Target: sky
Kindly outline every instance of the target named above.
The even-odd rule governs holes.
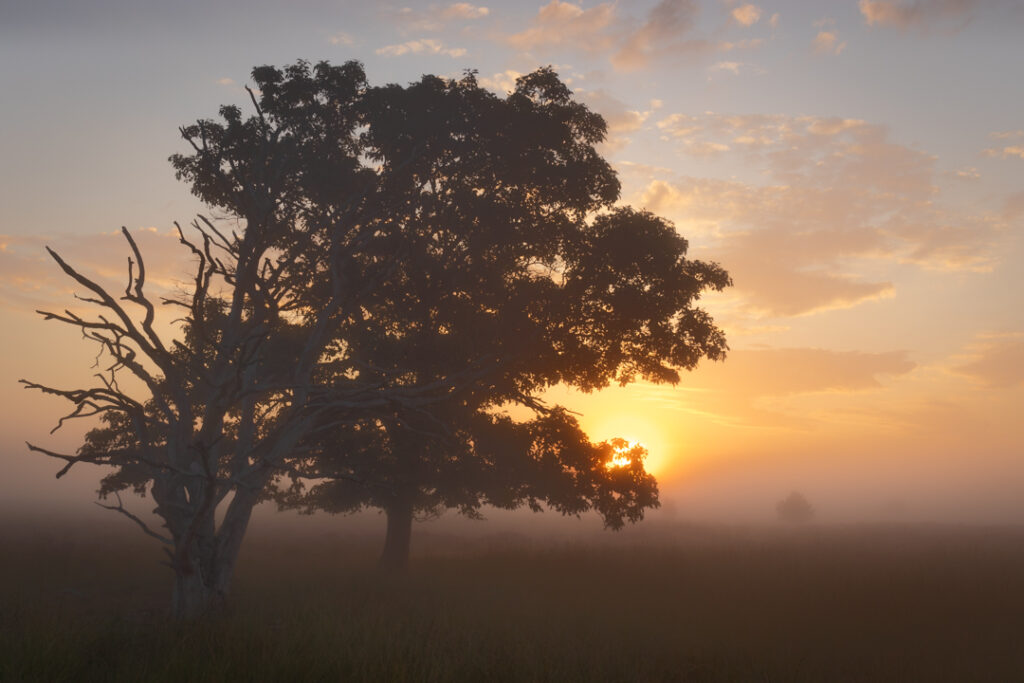
[[[1016,0],[831,0],[825,1],[623,0],[607,2],[365,3],[320,0],[233,2],[106,0],[4,0],[0,10],[0,337],[0,502],[80,507],[92,500],[100,472],[82,467],[56,482],[57,462],[27,452],[24,441],[73,450],[87,424],[48,434],[65,408],[59,400],[21,389],[18,378],[74,387],[88,381],[96,352],[67,328],[41,321],[35,309],[71,306],[73,289],[43,252],[46,245],[115,286],[124,278],[127,250],[117,231],[124,225],[138,236],[154,280],[171,290],[187,279],[187,261],[169,231],[203,209],[175,177],[166,157],[184,149],[177,129],[232,102],[245,107],[248,74],[255,65],[359,59],[373,84],[412,82],[426,72],[454,78],[473,68],[483,86],[504,94],[518,75],[551,64],[580,100],[607,118],[610,136],[600,149],[621,176],[622,203],[645,208],[673,221],[697,259],[718,261],[733,275],[734,287],[701,301],[727,333],[731,350],[724,363],[704,363],[674,387],[642,383],[586,395],[556,387],[547,398],[575,409],[594,440],[622,436],[646,444],[669,514],[698,519],[758,519],[791,490],[802,491],[826,519],[902,518],[1024,522],[1024,255],[1024,4]]]

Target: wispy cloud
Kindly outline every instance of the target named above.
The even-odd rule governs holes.
[[[973,167],[964,167],[955,171],[955,177],[968,180],[975,180],[981,177],[981,175],[977,168],[972,166]]]
[[[894,284],[878,275],[873,263],[905,264],[935,270],[983,271],[992,267],[1002,222],[996,217],[966,213],[936,204],[934,157],[890,141],[886,128],[856,119],[759,115],[733,116],[712,114],[690,115],[675,113],[655,123],[664,140],[692,157],[728,157],[765,181],[687,177],[651,180],[638,198],[640,203],[675,220],[685,234],[699,236],[705,248],[734,272],[735,292],[750,313],[773,316],[796,316],[852,306],[895,295]]]
[[[835,20],[832,18],[823,18],[813,23],[813,26],[819,30],[812,42],[812,45],[816,53],[837,55],[841,53],[847,45],[845,41],[841,41],[838,33],[835,27]]]
[[[725,363],[704,364],[687,379],[687,388],[694,390],[686,394],[675,393],[669,395],[681,409],[693,411],[718,422],[739,426],[803,430],[813,428],[818,421],[847,421],[851,417],[834,409],[822,407],[824,398],[848,399],[859,394],[873,395],[885,390],[888,384],[914,371],[917,366],[905,351],[874,352],[842,351],[815,348],[734,349]],[[799,398],[813,398],[818,407],[809,411]],[[790,406],[791,400],[797,401],[798,409]]]
[[[699,3],[695,0],[660,0],[642,20],[621,15],[619,3],[607,2],[588,7],[560,0],[552,0],[538,11],[527,29],[499,37],[505,42],[520,51],[573,49],[592,54],[605,53],[614,68],[620,71],[632,71],[645,68],[655,61],[674,58],[695,58],[738,47],[754,47],[761,44],[761,39],[745,39],[733,42],[713,40],[697,35],[696,30]],[[760,16],[760,9],[753,5],[743,5],[733,23],[742,26],[753,24]]]
[[[982,151],[982,155],[989,157],[997,157],[1005,159],[1012,158],[1018,158],[1024,160],[1024,145],[1010,145],[1000,148],[987,148]]]
[[[595,111],[604,117],[608,126],[608,138],[604,144],[604,152],[609,153],[617,151],[625,147],[630,141],[628,134],[641,129],[652,115],[654,108],[643,111],[630,109],[626,104],[603,89],[581,92],[581,100]]]
[[[477,19],[488,16],[490,12],[489,8],[482,6],[476,6],[469,3],[460,2],[449,5],[441,10],[440,15],[445,19],[461,19],[470,20]]]
[[[521,32],[506,36],[506,42],[516,49],[529,50],[539,47],[559,47],[566,46],[589,50],[604,50],[614,43],[615,39],[610,30],[615,19],[615,6],[611,3],[603,3],[587,9],[575,4],[558,0],[552,0],[548,4],[541,7],[529,28]]]
[[[1000,146],[983,149],[981,153],[987,157],[996,157],[1005,159],[1014,158],[1024,159],[1024,130],[1016,129],[1018,130],[997,131],[990,133],[989,137],[994,140],[1000,141],[1004,144]]]
[[[668,56],[691,55],[707,53],[713,49],[713,43],[703,39],[694,37],[687,37],[694,28],[698,7],[694,0],[661,0],[650,12],[645,23],[638,29],[629,35],[611,59],[613,66],[621,70],[628,71],[646,67],[652,60]]]
[[[725,363],[704,363],[685,379],[685,389],[642,383],[629,387],[629,399],[643,401],[657,411],[681,412],[699,416],[702,422],[708,421],[731,428],[741,427],[804,432],[820,427],[822,423],[870,423],[877,432],[880,426],[878,406],[870,415],[857,414],[850,406],[865,402],[870,404],[919,368],[906,351],[865,352],[802,347],[734,348]]]
[[[415,9],[411,7],[404,7],[396,12],[392,11],[388,12],[404,33],[440,31],[453,22],[464,22],[482,19],[490,15],[490,9],[485,6],[480,6],[464,2],[445,5],[431,5],[423,9]]]
[[[735,50],[746,50],[759,48],[763,46],[765,41],[759,38],[752,39],[743,39],[735,41],[720,41],[716,46],[719,51],[728,52]]]
[[[88,276],[101,280],[114,291],[123,289],[127,272],[127,258],[131,251],[119,230],[99,234],[33,236],[17,235],[0,235],[0,305],[24,310],[57,307],[62,309],[70,304],[74,283],[63,274],[45,251],[46,246],[51,247],[71,265]],[[145,258],[148,289],[157,296],[171,294],[185,281],[189,279],[191,254],[178,243],[177,232],[149,227],[135,229],[131,232]]]
[[[515,90],[516,80],[524,74],[514,70],[506,70],[487,77],[479,77],[478,82],[480,86],[502,94]]]
[[[710,67],[711,70],[720,71],[726,71],[739,76],[741,64],[743,63],[730,61],[722,61],[724,62],[719,62]]]
[[[997,4],[986,0],[914,0],[910,2],[895,0],[859,0],[859,9],[866,23],[870,26],[888,26],[904,30],[913,29],[925,30],[938,26],[955,31],[964,27],[974,18],[975,12],[987,5],[991,7]]]
[[[759,20],[762,14],[762,10],[754,4],[745,4],[732,9],[730,14],[733,20],[743,26],[752,26]]]
[[[438,40],[424,38],[416,40],[408,41],[404,43],[385,46],[376,50],[376,54],[387,56],[401,56],[409,54],[423,54],[442,55],[457,58],[465,55],[467,51],[463,48],[447,48]]]
[[[743,62],[726,60],[715,63],[708,68],[709,74],[722,73],[726,73],[734,76],[738,76],[742,73],[764,74],[765,70],[757,65]],[[709,80],[711,79],[711,75],[709,75]]]
[[[972,359],[953,368],[954,372],[968,377],[988,387],[995,388],[1010,388],[1024,386],[1024,333],[998,335],[993,338],[980,340],[971,351]]]
[[[820,53],[838,55],[844,50],[847,44],[839,39],[838,34],[834,31],[820,31],[816,36],[812,43],[816,52]]]
[[[840,351],[812,348],[740,349],[732,352],[727,363],[709,367],[709,374],[718,376],[707,378],[709,385],[735,389],[752,397],[781,396],[802,393],[814,393],[834,391],[844,392],[863,391],[881,388],[883,377],[901,375],[914,369],[916,365],[904,351],[873,353],[854,351]]]

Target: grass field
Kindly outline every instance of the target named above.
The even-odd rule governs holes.
[[[677,525],[651,526],[626,535],[534,540],[521,536],[459,538],[421,533],[410,576],[387,579],[372,571],[378,538],[332,534],[259,535],[247,541],[228,614],[199,624],[174,627],[162,619],[170,578],[151,542],[128,531],[98,535],[82,530],[5,528],[0,577],[0,681],[1024,681],[1024,529],[908,526],[755,529]]]

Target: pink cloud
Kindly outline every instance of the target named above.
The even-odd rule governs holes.
[[[870,265],[879,263],[906,264],[934,270],[986,271],[993,266],[1004,221],[997,215],[977,215],[944,207],[935,202],[937,177],[934,157],[891,141],[885,128],[856,119],[759,115],[671,114],[656,123],[666,143],[676,145],[683,154],[705,158],[710,151],[743,165],[763,181],[685,177],[650,179],[638,198],[639,203],[676,221],[685,234],[700,238],[703,250],[728,268],[735,279],[734,293],[749,312],[764,316],[795,316],[848,307],[896,295],[895,286]]]

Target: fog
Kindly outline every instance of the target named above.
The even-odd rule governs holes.
[[[298,515],[264,503],[255,509],[232,584],[228,613],[188,630],[167,621],[172,575],[158,541],[144,535],[130,519],[92,504],[99,469],[75,468],[62,480],[53,480],[54,461],[20,454],[17,483],[7,478],[0,506],[0,541],[7,555],[0,569],[0,680],[60,680],[74,669],[76,680],[203,680],[226,667],[240,680],[505,680],[566,681],[631,680],[945,681],[1013,680],[1021,670],[1019,628],[1024,602],[1019,576],[1024,570],[1024,530],[1010,480],[868,476],[866,468],[846,471],[794,461],[735,461],[731,467],[704,468],[662,483],[661,507],[618,532],[604,530],[600,517],[483,509],[484,521],[451,513],[414,523],[409,570],[395,577],[376,568],[384,540],[385,516],[373,510],[351,515]],[[780,520],[776,504],[793,490],[804,494],[815,513],[803,523]],[[158,529],[159,521],[146,514],[152,499],[127,495],[124,505]]]
[[[598,515],[567,516],[548,510],[537,514],[524,509],[512,511],[483,506],[481,519],[470,519],[451,510],[435,518],[415,521],[413,544],[422,536],[442,534],[477,538],[513,534],[533,539],[578,537],[592,539],[647,536],[674,525],[734,525],[758,529],[788,526],[780,519],[775,507],[789,494],[796,491],[807,499],[815,511],[808,524],[818,526],[885,523],[963,525],[1024,525],[1024,468],[1012,454],[1004,455],[1005,468],[941,467],[942,461],[932,461],[932,467],[922,472],[899,463],[871,468],[862,463],[799,459],[748,458],[696,468],[659,481],[661,507],[646,512],[644,520],[617,532],[604,530]],[[95,505],[101,468],[79,465],[59,480],[53,477],[59,468],[57,461],[24,450],[6,457],[8,465],[0,501],[4,519],[60,526],[85,521],[104,526],[133,528],[132,521]],[[374,509],[351,515],[314,514],[305,516],[292,511],[278,511],[274,504],[264,503],[257,507],[250,527],[253,532],[384,534],[384,515]],[[153,500],[124,494],[125,507],[159,527],[159,520],[147,516]]]

